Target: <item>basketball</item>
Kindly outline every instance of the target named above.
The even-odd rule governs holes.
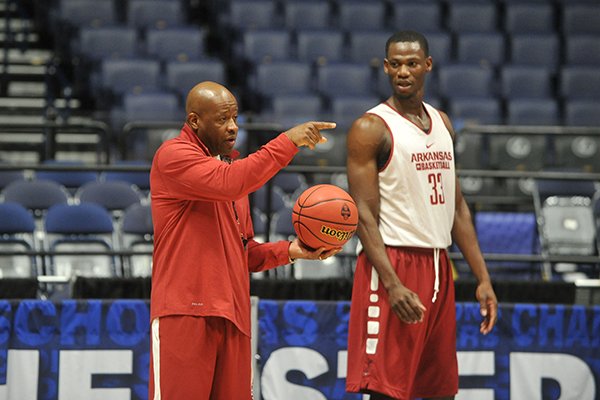
[[[292,223],[299,240],[307,247],[313,249],[324,247],[328,250],[338,247],[342,247],[355,233],[358,223],[358,212],[356,204],[348,193],[339,187],[329,184],[319,184],[306,189],[298,198],[294,205],[292,215]]]

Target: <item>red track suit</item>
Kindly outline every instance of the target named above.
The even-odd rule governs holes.
[[[211,155],[189,126],[184,125],[179,136],[164,143],[155,154],[150,175],[152,214],[154,226],[154,246],[151,303],[153,338],[149,398],[173,400],[234,398],[250,399],[250,372],[251,368],[249,272],[263,270],[288,263],[288,241],[261,244],[254,241],[248,194],[255,191],[289,163],[298,150],[294,143],[282,134],[246,158],[227,163]],[[223,375],[223,371],[232,370],[228,366],[239,362],[244,366],[232,376]]]

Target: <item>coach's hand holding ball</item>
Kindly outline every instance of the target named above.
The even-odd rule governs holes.
[[[329,249],[329,250],[323,247],[317,249],[313,249],[308,247],[304,244],[296,237],[290,244],[288,251],[290,259],[293,261],[296,259],[324,260],[340,252],[343,249],[340,247]]]
[[[311,121],[294,127],[285,132],[284,132],[293,143],[298,147],[305,146],[309,147],[312,151],[318,143],[322,143],[328,141],[325,137],[321,135],[320,131],[323,130],[334,129],[337,123],[331,122]]]

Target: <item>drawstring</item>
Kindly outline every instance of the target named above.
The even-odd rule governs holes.
[[[434,260],[435,277],[434,286],[434,291],[432,301],[432,303],[435,303],[439,289],[439,265],[440,249],[438,248],[434,248],[434,254],[433,252]]]

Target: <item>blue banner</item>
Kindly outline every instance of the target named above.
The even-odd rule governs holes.
[[[17,302],[0,301],[0,400],[79,400],[84,399],[145,400],[147,396],[149,353],[149,307],[147,301],[124,300],[114,301],[89,300],[54,302],[33,300]],[[457,340],[460,380],[459,400],[545,400],[562,399],[593,400],[599,398],[600,372],[600,307],[519,304],[501,306],[498,324],[490,335],[484,336],[479,333],[480,318],[478,304],[460,302],[457,306]],[[350,302],[279,301],[260,300],[258,307],[258,370],[256,376],[260,383],[260,394],[264,400],[361,399],[360,395],[345,393],[347,327]]]
[[[460,389],[457,399],[488,400],[544,400],[559,399],[596,400],[600,395],[598,389],[600,382],[600,307],[519,304],[500,306],[498,323],[493,332],[485,336],[478,331],[481,320],[478,303],[458,303],[457,308],[457,347],[459,363]],[[349,303],[297,301],[279,302],[262,300],[259,304],[259,326],[258,351],[261,368],[261,391],[263,399],[341,400],[360,399],[360,395],[349,394],[344,391],[346,364],[347,323],[349,316]]]

